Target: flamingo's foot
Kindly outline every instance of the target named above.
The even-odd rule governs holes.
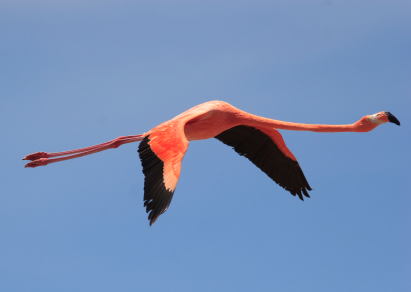
[[[47,158],[40,158],[26,164],[25,167],[26,168],[34,168],[38,166],[43,166],[47,165],[49,161],[48,160]]]
[[[24,157],[22,160],[29,160],[33,161],[43,158],[49,158],[48,153],[44,152],[35,152],[37,153],[30,154]]]

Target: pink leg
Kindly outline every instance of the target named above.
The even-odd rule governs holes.
[[[24,167],[34,167],[46,165],[52,163],[71,159],[76,158],[95,153],[109,149],[116,148],[124,144],[135,142],[143,140],[144,135],[133,135],[129,136],[122,136],[110,141],[96,145],[79,149],[69,151],[50,153],[43,152],[39,152],[28,155],[23,158],[23,160],[32,160],[32,162],[27,163]],[[64,157],[49,159],[47,158],[55,157],[59,156],[64,156]],[[74,154],[76,155],[69,155]]]

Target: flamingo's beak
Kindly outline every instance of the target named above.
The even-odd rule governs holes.
[[[397,125],[400,125],[400,123],[398,119],[393,115],[389,112],[385,112],[386,116],[387,115],[389,122],[391,122]]]

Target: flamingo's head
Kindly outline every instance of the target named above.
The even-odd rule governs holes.
[[[362,132],[367,132],[372,130],[377,127],[377,126],[387,122],[391,122],[397,125],[401,125],[398,119],[393,115],[389,112],[384,111],[372,115],[368,115],[364,117],[356,123],[357,131]]]
[[[393,115],[389,112],[385,111],[384,112],[380,112],[373,115],[371,115],[367,116],[367,120],[370,122],[377,124],[377,125],[382,124],[387,122],[391,122],[397,125],[400,125],[400,123],[398,119]]]

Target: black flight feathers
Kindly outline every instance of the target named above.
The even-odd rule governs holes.
[[[164,164],[154,153],[148,144],[149,140],[147,135],[139,145],[138,152],[141,160],[144,176],[145,174],[144,191],[144,205],[146,208],[146,212],[149,213],[148,219],[150,220],[150,227],[155,222],[160,215],[166,211],[171,201],[174,192],[168,191],[165,187],[163,179],[163,172]]]
[[[280,150],[270,137],[259,130],[248,126],[240,125],[229,129],[214,137],[227,145],[231,146],[237,153],[247,158],[278,184],[294,196],[297,195],[303,201],[303,195],[310,197],[307,190],[312,190],[307,181],[298,163],[290,158],[286,157]]]

